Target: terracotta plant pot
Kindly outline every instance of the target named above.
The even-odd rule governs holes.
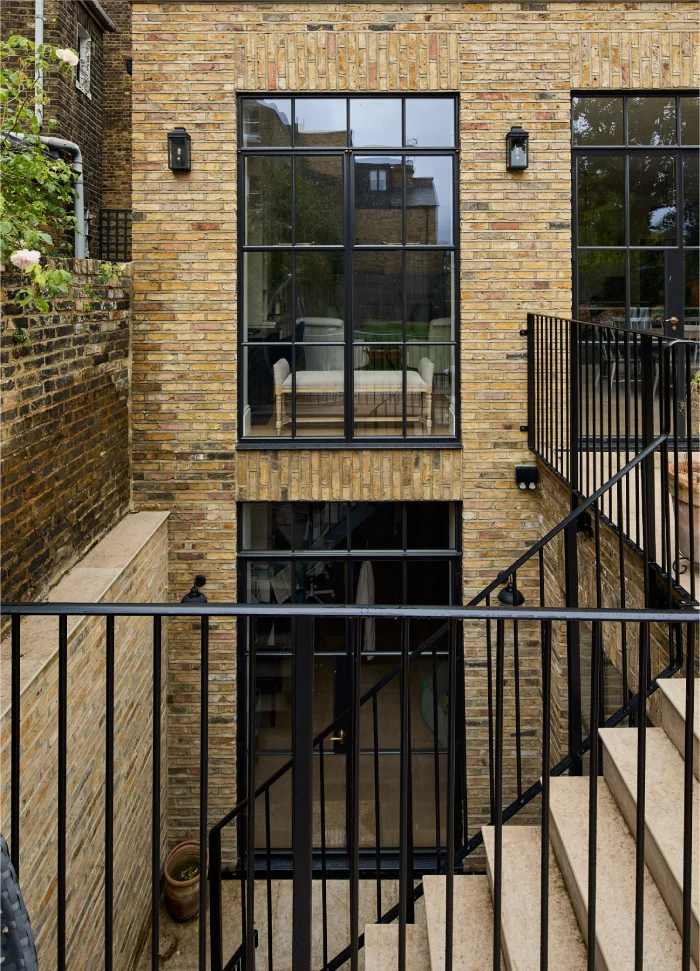
[[[197,916],[199,910],[200,860],[199,842],[195,840],[187,840],[177,845],[167,857],[164,868],[166,905],[171,916],[178,921],[187,921]],[[196,875],[187,879],[182,879],[182,872],[193,867],[197,867]]]
[[[696,560],[700,554],[700,457],[693,458],[693,472],[692,499],[690,493],[688,466],[688,459],[678,459],[678,506],[679,528],[679,551],[687,557],[690,555],[690,508],[691,500],[693,505],[694,547]],[[676,480],[675,467],[673,463],[669,463],[669,491],[675,503]]]

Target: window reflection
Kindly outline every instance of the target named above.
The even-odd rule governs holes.
[[[578,253],[578,294],[579,316],[582,321],[616,322],[625,321],[625,251],[606,251],[584,250]]]
[[[700,339],[700,252],[696,250],[690,250],[685,252],[684,263],[684,306],[685,324],[684,337],[695,340]]]
[[[354,258],[353,295],[354,339],[358,341],[370,341],[403,340],[403,296],[402,255],[400,251],[387,250],[357,251]]]
[[[677,140],[676,131],[676,97],[634,97],[628,99],[628,140],[630,145],[662,145],[675,144]]]
[[[347,142],[347,103],[346,99],[318,98],[297,98],[295,102],[295,146],[328,147],[345,146]]]
[[[579,156],[577,160],[578,244],[588,246],[597,245],[608,246],[625,244],[624,173],[624,158],[617,156]]]
[[[447,156],[416,156],[406,159],[406,240],[408,244],[432,244],[451,245],[453,236],[452,227],[453,212],[452,207],[453,190],[452,179],[452,158]]]
[[[684,241],[686,245],[698,246],[700,242],[698,229],[699,211],[700,171],[698,157],[684,157],[683,163],[684,210],[683,217]]]
[[[280,414],[278,426],[275,411],[277,399],[276,390],[288,379],[291,387],[291,365],[293,350],[291,345],[275,344],[273,345],[251,345],[244,348],[243,428],[242,435],[253,437],[289,437],[291,433],[291,423]],[[280,398],[280,407],[285,399]]]
[[[243,325],[244,339],[250,341],[291,340],[292,326],[291,312],[292,292],[292,266],[291,253],[273,250],[266,252],[249,252],[244,255],[243,282]]]
[[[292,240],[291,199],[291,158],[287,156],[276,157],[255,155],[246,158],[245,168],[246,182],[246,206],[245,241],[247,245],[261,245],[290,244]]]
[[[296,159],[295,168],[296,244],[326,245],[341,244],[343,240],[343,223],[342,158],[338,156],[300,156]]]
[[[385,99],[375,97],[366,99],[351,99],[350,108],[351,144],[356,147],[400,147],[402,143],[402,103],[400,98]]]
[[[456,410],[455,391],[455,345],[445,344],[419,345],[411,344],[407,346],[407,385],[408,399],[410,414],[418,419],[407,423],[407,433],[419,435],[455,435]]]
[[[452,308],[452,291],[454,254],[450,251],[415,251],[406,253],[406,312],[407,316],[406,335],[408,340],[449,341],[454,340],[454,322]]]
[[[302,341],[322,342],[327,341],[343,342],[344,335],[344,254],[340,252],[313,252],[304,251],[296,254],[296,297],[297,303],[296,326],[296,339]]]
[[[589,97],[581,98],[573,97],[572,102],[572,123],[573,141],[575,145],[620,145],[624,143],[623,120],[623,99],[619,97]]]
[[[357,244],[403,244],[403,159],[399,156],[357,156],[354,163],[355,197],[355,239]]]
[[[700,97],[680,97],[681,126],[681,143],[684,145],[696,145],[700,144]]]
[[[392,345],[386,346],[369,344],[359,349],[359,359],[354,362],[354,392],[353,411],[356,434],[367,434],[366,425],[379,430],[375,433],[390,436],[403,435],[403,345]]]
[[[630,251],[630,309],[631,325],[636,329],[646,329],[654,327],[663,328],[664,322],[665,294],[665,255],[663,250]]]
[[[242,107],[243,145],[247,147],[277,146],[291,146],[291,99],[243,99]]]
[[[422,98],[406,98],[406,145],[431,148],[440,147],[453,147],[455,142],[454,123],[454,102],[450,99]]]
[[[631,156],[629,161],[630,195],[630,245],[654,245],[675,243],[676,228],[675,175],[675,159],[671,156]]]
[[[320,437],[342,437],[344,433],[344,394],[345,384],[344,345],[337,345],[305,343],[298,351],[296,359],[296,409],[295,420],[297,437],[309,436]],[[291,417],[291,396],[292,388],[283,386],[280,394],[283,422]]]

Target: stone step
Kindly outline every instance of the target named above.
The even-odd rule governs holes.
[[[492,971],[493,937],[493,913],[487,877],[478,875],[469,876],[459,875],[454,877],[453,927],[453,971]],[[432,971],[445,971],[446,878],[442,876],[425,876],[423,882],[431,966]]]
[[[503,827],[502,906],[502,949],[508,971],[540,971],[541,828],[536,826],[511,824]],[[549,889],[549,967],[558,971],[585,971],[587,959],[586,949],[559,869],[550,848]],[[483,827],[490,887],[493,896],[493,877],[495,858],[495,830],[491,827]]]
[[[635,903],[635,842],[604,779],[598,779],[596,927],[596,958],[598,971],[634,971]],[[588,836],[589,780],[585,777],[562,777],[551,779],[550,808],[550,838],[585,941],[587,941],[588,886]],[[647,867],[644,869],[644,967],[654,971],[677,971],[681,966],[681,937]]]
[[[645,861],[678,929],[682,932],[684,761],[662,728],[648,728],[646,733],[645,838]],[[636,834],[637,779],[637,730],[613,728],[602,730],[604,776],[632,835]],[[692,918],[691,955],[698,964],[698,938],[699,882],[696,877],[692,891]],[[693,815],[697,821],[700,788],[694,780],[693,791]],[[693,872],[698,875],[698,841],[695,837],[693,848]]]
[[[661,679],[658,683],[661,699],[661,722],[664,730],[680,753],[684,758],[685,742],[685,695],[686,689],[684,676],[667,679]],[[693,772],[696,779],[700,779],[700,679],[695,678],[695,682],[693,761]]]
[[[365,929],[365,944],[364,949],[365,971],[397,971],[399,964],[399,928],[397,923],[391,924],[366,924]],[[406,926],[406,971],[431,971],[427,929],[425,925],[411,924]]]

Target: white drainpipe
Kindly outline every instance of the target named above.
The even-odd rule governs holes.
[[[44,0],[35,0],[35,50],[44,44]],[[43,68],[36,68],[35,81],[37,97],[35,103],[35,114],[38,120],[41,125],[43,118],[43,107],[42,103],[43,87]]]
[[[81,151],[77,144],[68,140],[51,136],[40,136],[41,142],[52,148],[70,152],[73,157],[72,166],[77,175],[77,179],[75,184],[74,211],[76,226],[74,238],[74,256],[81,259],[85,259],[85,217],[83,183],[83,159]],[[11,133],[13,138],[24,139],[24,133]]]

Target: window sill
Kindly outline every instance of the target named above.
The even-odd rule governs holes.
[[[375,450],[393,450],[414,451],[439,449],[461,451],[463,446],[460,440],[455,438],[437,439],[439,438],[406,440],[374,439],[347,441],[328,439],[303,439],[257,438],[238,441],[235,445],[235,451],[276,451],[295,450],[318,451]]]

